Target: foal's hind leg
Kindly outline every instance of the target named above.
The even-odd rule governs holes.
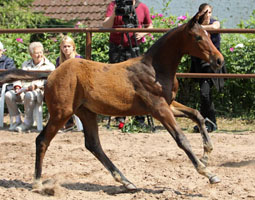
[[[170,107],[175,117],[185,117],[190,119],[194,121],[198,126],[203,139],[204,150],[204,154],[201,160],[205,165],[207,165],[209,157],[209,155],[213,149],[213,146],[209,135],[205,126],[205,121],[200,112],[196,110],[179,103],[175,101],[174,100],[170,106]]]
[[[125,178],[124,176],[116,167],[106,155],[103,150],[101,146],[99,137],[98,132],[97,115],[94,113],[88,110],[84,107],[80,107],[78,111],[74,112],[79,117],[82,122],[84,128],[85,142],[85,146],[110,172],[116,181],[117,181],[123,184],[126,189],[130,190],[134,190],[136,189],[135,185]]]
[[[153,112],[153,117],[159,120],[164,126],[172,136],[175,140],[178,146],[182,149],[183,149],[192,162],[197,171],[202,175],[206,176],[209,179],[210,183],[216,183],[220,182],[220,179],[215,175],[210,172],[206,167],[196,156],[193,152],[189,143],[189,142],[184,134],[177,124],[173,113],[169,107],[166,102],[160,102],[154,107]]]

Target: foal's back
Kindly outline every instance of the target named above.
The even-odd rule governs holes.
[[[134,106],[134,100],[138,100],[136,94],[134,83],[130,80],[133,76],[137,76],[137,69],[142,66],[141,59],[140,57],[116,64],[108,64],[77,58],[68,60],[62,64],[56,70],[52,72],[48,78],[47,84],[45,88],[45,96],[46,102],[51,102],[47,104],[50,107],[55,104],[72,106],[76,108],[82,105],[89,108],[92,111],[99,114],[114,115],[122,115],[122,113],[130,111],[132,115],[131,107]]]

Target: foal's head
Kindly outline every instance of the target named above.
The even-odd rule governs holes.
[[[206,61],[211,64],[211,67],[215,70],[221,68],[224,62],[224,59],[222,55],[217,49],[212,42],[210,38],[210,36],[206,30],[204,30],[200,24],[203,22],[206,12],[202,13],[198,12],[185,26],[186,31],[185,32],[186,34],[183,41],[185,44],[185,53],[190,55],[193,56],[198,57]]]

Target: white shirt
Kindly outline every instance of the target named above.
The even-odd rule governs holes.
[[[45,56],[40,63],[36,65],[34,63],[32,59],[24,62],[22,65],[22,69],[25,70],[37,70],[42,71],[46,70],[49,71],[53,71],[55,68],[54,64],[49,61]],[[39,87],[43,87],[45,81],[43,80],[36,80],[31,82],[21,81],[16,81],[12,84],[15,86],[18,85],[22,87],[27,87],[33,84],[38,86]]]

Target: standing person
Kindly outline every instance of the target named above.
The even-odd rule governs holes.
[[[10,58],[3,54],[4,52],[4,47],[2,43],[0,41],[0,69],[4,69],[7,70],[11,69],[16,68],[15,64],[13,60],[13,59]],[[7,91],[12,89],[13,87],[12,85],[8,85],[7,87]],[[0,84],[0,93],[1,95],[1,91],[2,87]]]
[[[41,80],[38,80],[30,82],[17,81],[13,83],[13,90],[9,91],[5,94],[5,98],[9,113],[11,118],[13,118],[17,121],[11,125],[9,129],[11,131],[23,132],[28,130],[32,127],[33,123],[33,110],[37,103],[41,103],[43,100],[43,89],[45,81]],[[25,61],[22,65],[22,70],[47,70],[54,71],[55,67],[44,55],[44,49],[42,43],[38,42],[32,42],[29,46],[28,50],[30,55],[32,59]],[[22,124],[19,108],[18,110],[17,102],[24,102],[24,121]]]
[[[125,2],[131,2],[132,9],[125,9],[119,8],[116,4],[122,2],[118,0],[110,2],[107,8],[106,17],[103,23],[103,27],[106,28],[153,28],[152,22],[149,11],[148,7],[143,3],[138,0],[130,0]],[[130,58],[139,56],[139,45],[143,37],[149,33],[129,33],[111,32],[109,40],[110,44],[109,45],[110,49],[109,50],[109,59],[110,63],[116,63],[124,61]],[[119,128],[122,128],[124,125],[125,117],[119,117],[115,119],[119,122]],[[144,123],[144,116],[136,116],[136,120],[142,124]],[[123,5],[126,8],[131,6],[128,5]],[[123,14],[123,9],[125,11]]]
[[[56,60],[56,67],[57,67],[62,63],[67,60],[71,58],[84,58],[76,52],[76,46],[74,40],[70,37],[66,35],[66,36],[63,37],[60,44],[60,55]],[[67,122],[64,127],[64,130],[67,131],[73,129],[75,125],[73,119],[73,117],[71,117]]]
[[[198,80],[200,88],[200,100],[201,102],[200,111],[202,115],[206,120],[206,122],[205,122],[208,132],[211,132],[217,130],[217,126],[215,113],[215,109],[212,97],[212,88],[214,85],[219,92],[223,87],[224,85],[224,79],[222,78],[202,78]],[[191,57],[191,67],[190,72],[197,73],[226,73],[226,70],[224,65],[220,70],[214,71],[211,68],[209,63],[205,62],[205,61],[195,57]],[[210,29],[219,29],[220,27],[220,22],[210,16],[212,16],[212,10],[213,10],[212,6],[206,3],[204,3],[199,6],[199,11],[201,11],[206,12],[207,10],[206,16],[202,24],[201,24],[203,28]],[[221,38],[219,33],[215,33],[211,34],[211,39],[216,48],[220,51],[220,42]],[[199,132],[199,130],[197,126],[194,127],[194,132]]]

